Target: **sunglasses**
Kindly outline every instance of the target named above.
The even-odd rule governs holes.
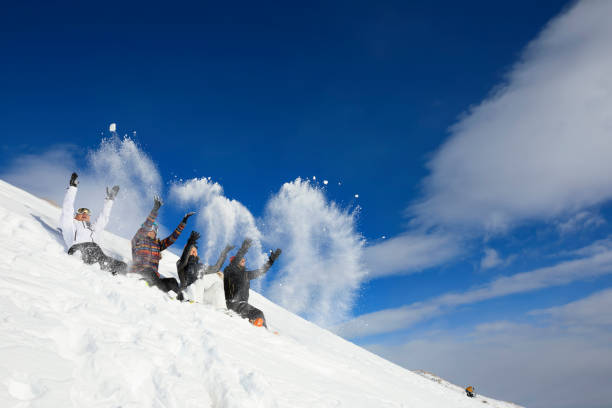
[[[91,211],[87,208],[80,208],[77,210],[77,214],[81,214],[90,215]]]

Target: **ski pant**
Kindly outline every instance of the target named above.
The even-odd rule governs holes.
[[[262,311],[249,304],[245,301],[236,301],[238,302],[227,301],[226,304],[228,309],[232,310],[239,314],[241,317],[246,318],[251,322],[252,322],[258,318],[263,318],[263,326],[267,328],[265,317]]]
[[[119,274],[125,274],[127,271],[127,263],[115,259],[105,255],[99,245],[94,242],[85,242],[76,244],[70,247],[67,254],[71,255],[77,251],[80,251],[83,262],[87,264],[92,264],[99,263],[101,269],[110,272],[114,275]]]
[[[188,286],[184,290],[184,294],[186,298],[195,302],[210,305],[217,309],[226,310],[226,305],[223,284],[223,280],[215,273],[205,275]]]
[[[183,295],[180,288],[178,283],[175,278],[162,278],[152,271],[149,270],[142,273],[143,278],[150,286],[154,286],[166,293],[170,291],[174,291],[177,295],[177,300],[183,300]]]

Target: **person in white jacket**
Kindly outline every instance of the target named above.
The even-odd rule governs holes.
[[[62,212],[60,218],[60,229],[69,254],[71,255],[77,251],[80,251],[83,262],[87,264],[99,263],[102,270],[110,271],[114,275],[118,273],[126,273],[128,264],[110,257],[104,254],[97,242],[109,221],[111,210],[116,196],[119,190],[119,186],[115,186],[109,190],[107,186],[107,196],[102,211],[99,215],[94,223],[90,223],[90,210],[86,208],[79,208],[75,214],[74,207],[74,203],[77,191],[78,179],[77,173],[72,173],[68,188],[63,201]]]

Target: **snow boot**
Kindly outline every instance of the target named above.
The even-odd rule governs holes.
[[[258,327],[262,327],[264,322],[263,319],[264,318],[257,318],[255,319],[250,321],[253,325]]]

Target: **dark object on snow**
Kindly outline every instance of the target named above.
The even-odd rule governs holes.
[[[91,264],[99,263],[102,270],[109,271],[114,275],[119,274],[125,274],[127,271],[127,264],[123,262],[110,257],[104,254],[99,245],[94,242],[82,242],[69,247],[68,254],[72,255],[75,251],[80,251],[84,263]]]
[[[260,269],[254,270],[247,270],[243,260],[252,242],[250,239],[245,239],[237,254],[230,259],[230,263],[224,270],[224,288],[227,308],[236,312],[242,317],[249,319],[250,323],[261,317],[263,321],[263,326],[267,327],[265,321],[264,313],[248,303],[250,284],[250,280],[258,278],[266,273],[280,254],[282,250],[278,249],[271,254],[268,260]]]
[[[475,397],[474,387],[473,386],[469,386],[465,389],[467,396],[472,398]]]

